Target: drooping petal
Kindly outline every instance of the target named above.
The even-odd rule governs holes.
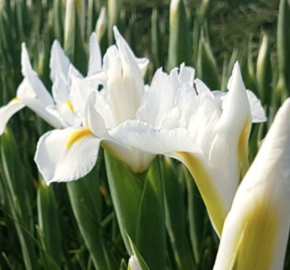
[[[156,154],[167,154],[178,151],[192,152],[196,151],[197,147],[192,137],[191,139],[189,132],[186,129],[180,128],[169,130],[163,129],[159,130],[154,128],[153,126],[139,120],[130,120],[121,124],[117,127],[109,131],[109,134],[115,139],[129,145],[141,150]]]
[[[90,37],[90,44],[89,42],[90,50],[90,57],[89,61],[88,74],[86,75],[90,76],[98,72],[102,71],[102,60],[100,48],[96,33],[92,33]]]
[[[29,81],[33,90],[36,94],[38,98],[43,104],[45,106],[54,105],[53,100],[51,96],[40,79],[38,77],[36,73],[32,68],[26,47],[24,43],[22,43],[21,63],[22,67],[22,73],[25,78]]]
[[[226,220],[223,231],[219,250],[214,268],[216,270],[232,269],[231,266],[238,270],[243,269],[283,270],[283,266],[289,232],[290,222],[290,203],[289,199],[290,191],[290,170],[289,166],[290,158],[290,98],[282,106],[275,119],[256,158],[241,184],[237,192],[231,209]]]
[[[79,127],[81,124],[81,120],[74,112],[70,104],[62,103],[61,103],[54,106],[50,106],[46,107],[46,110],[51,114],[55,116],[60,122],[62,127]]]
[[[107,151],[127,165],[135,173],[142,173],[147,170],[150,164],[156,155],[145,151],[140,150],[126,144],[121,143],[114,139],[110,139],[109,137],[109,139],[102,141],[102,147]]]
[[[14,114],[20,110],[25,107],[25,104],[20,101],[19,99],[15,98],[7,104],[7,105],[0,108],[0,135],[2,135],[5,129],[6,125],[9,120]]]
[[[65,182],[79,179],[89,173],[96,163],[99,147],[100,139],[92,135],[92,132],[87,128],[79,129],[81,128],[68,128],[61,130],[55,130],[47,133],[41,137],[38,143],[35,158],[39,170],[43,176],[47,184],[54,182]]]
[[[60,121],[56,116],[52,114],[48,111],[46,109],[40,101],[41,100],[35,99],[25,99],[23,101],[27,107],[28,107],[38,115],[44,120],[48,123],[55,128],[61,128],[62,126]]]

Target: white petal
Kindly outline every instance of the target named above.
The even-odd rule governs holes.
[[[229,91],[223,105],[223,112],[221,116],[220,120],[215,129],[216,132],[227,140],[238,140],[243,129],[247,122],[251,120],[251,112],[249,102],[244,84],[241,75],[240,68],[237,62],[234,67],[232,76],[228,85],[230,86]]]
[[[72,128],[68,128],[63,130],[55,130],[47,133],[41,137],[38,143],[35,158],[37,165],[47,184],[54,182],[65,182],[79,179],[89,173],[94,166],[97,158],[100,140],[94,136],[84,132],[83,137],[81,133],[79,133],[80,135],[71,145],[67,145],[69,141],[77,132],[82,132],[82,129]]]
[[[137,116],[139,119],[150,124],[156,128],[162,127],[164,119],[169,112],[174,108],[175,104],[174,105],[175,97],[175,90],[172,83],[171,77],[169,76],[160,69],[156,71],[153,79],[152,84],[150,88],[142,98],[142,102],[139,109],[138,108]]]
[[[57,118],[60,122],[62,127],[79,127],[81,124],[81,119],[72,111],[71,110],[67,104],[61,104],[61,103],[54,106],[50,106],[46,107],[46,110],[51,114]]]
[[[197,91],[198,94],[200,94],[204,92],[211,93],[210,89],[206,86],[206,84],[199,79],[195,79],[194,81],[195,87]]]
[[[248,90],[247,91],[247,95],[249,100],[252,116],[252,122],[255,123],[263,122],[267,121],[267,118],[265,114],[265,110],[263,108],[261,104],[261,101],[256,97],[252,91]]]
[[[113,29],[115,38],[118,44],[119,40],[120,41],[124,42],[124,44],[128,52],[131,56],[132,57],[134,57],[137,64],[142,74],[144,74],[146,70],[149,63],[149,60],[145,58],[136,58],[133,52],[125,40],[121,35],[118,30],[116,26],[114,26]]]
[[[237,192],[230,212],[225,223],[219,250],[214,269],[217,270],[229,269],[235,263],[236,269],[265,269],[276,270],[283,269],[284,260],[289,232],[290,220],[290,171],[289,167],[290,161],[290,99],[288,99],[279,111],[265,140],[257,156],[239,188]]]
[[[120,40],[118,44],[118,50],[113,46],[109,48],[104,58],[104,69],[108,79],[107,84],[104,90],[107,94],[107,98],[111,106],[116,124],[124,121],[128,119],[133,119],[136,117],[136,113],[141,101],[141,97],[144,93],[144,85],[142,77],[137,65],[122,40]]]
[[[89,127],[92,132],[96,137],[100,137],[103,138],[107,136],[107,129],[105,125],[104,120],[100,114],[97,111],[95,107],[96,99],[96,93],[92,92],[87,101],[85,109],[85,121],[84,126],[85,126]]]
[[[109,134],[115,139],[124,143],[132,146],[138,149],[149,152],[155,154],[165,154],[178,151],[193,152],[197,150],[194,140],[190,137],[189,132],[185,129],[180,128],[171,130],[165,130],[167,129],[160,130],[156,129],[152,126],[139,120],[131,120],[125,122],[121,124],[116,128],[109,131]]]
[[[34,70],[32,68],[26,48],[24,43],[22,43],[22,52],[21,56],[22,72],[23,76],[28,80],[37,96],[45,106],[54,105],[53,100],[51,96],[40,79],[38,77]]]
[[[148,153],[148,152],[137,149],[134,147],[130,146],[127,144],[121,143],[114,139],[110,138],[102,142],[102,146],[110,153],[123,162],[129,166],[134,173],[142,173],[147,170],[150,164],[154,158],[155,154]]]
[[[35,99],[37,98],[36,94],[33,89],[31,85],[28,80],[29,79],[24,78],[20,85],[18,87],[17,91],[17,95],[16,95],[20,100],[31,99]]]
[[[23,101],[27,107],[28,107],[38,115],[44,120],[48,123],[55,128],[61,128],[61,123],[58,118],[57,118],[49,112],[46,109],[42,103],[37,99],[27,99]]]
[[[92,92],[96,91],[90,84],[90,83],[85,80],[78,78],[74,78],[73,77],[72,82],[70,97],[71,102],[75,111],[80,118],[84,117],[85,111],[85,106],[89,96]]]
[[[54,99],[56,103],[66,103],[69,99],[70,88],[68,84],[67,79],[62,76],[56,75],[55,78],[52,88],[52,91]]]
[[[193,86],[194,80],[195,70],[191,67],[186,67],[183,63],[180,67],[179,78],[182,83],[185,83],[191,85],[189,86]]]
[[[7,105],[0,108],[0,135],[2,135],[5,129],[6,125],[9,120],[13,115],[24,107],[26,105],[19,100],[11,100]]]
[[[102,70],[101,61],[101,53],[100,48],[97,37],[96,33],[92,33],[90,37],[90,57],[89,61],[88,74],[86,75],[90,76]]]
[[[57,40],[56,39],[53,43],[51,50],[50,67],[50,77],[53,82],[56,80],[56,76],[59,76],[60,74],[66,78],[68,77],[68,73],[70,64],[70,60],[69,60],[61,46]]]

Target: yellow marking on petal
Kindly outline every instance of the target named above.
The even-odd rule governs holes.
[[[69,101],[67,101],[66,104],[72,113],[73,112],[74,112],[73,106],[71,102]]]
[[[66,147],[68,148],[70,147],[76,142],[80,141],[86,137],[93,135],[93,134],[89,128],[83,128],[85,129],[75,131],[70,137],[67,141],[66,143]]]
[[[267,196],[266,196],[254,203],[248,210],[243,220],[244,224],[242,233],[236,241],[237,243],[235,252],[236,254],[233,270],[256,269],[270,270],[272,265],[273,254],[275,251],[275,242],[278,232],[279,225],[278,220],[278,211],[270,207],[268,201],[266,200]]]
[[[19,101],[19,98],[17,97],[14,98],[10,101],[14,102],[12,101],[16,102]]]
[[[189,153],[185,152],[175,152],[180,156],[192,175],[200,192],[204,202],[213,222],[217,231],[221,236],[223,226],[227,213],[223,206],[221,199],[217,193],[217,192],[213,185],[213,179],[208,173],[204,166],[196,157]]]
[[[239,139],[238,144],[238,149],[239,161],[241,168],[241,180],[243,177],[246,173],[249,167],[248,154],[248,141],[251,127],[251,123],[250,120],[247,120],[245,125],[244,126]]]

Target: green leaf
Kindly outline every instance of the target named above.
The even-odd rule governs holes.
[[[211,50],[210,45],[204,38],[202,34],[199,42],[199,46],[197,62],[197,71],[198,75],[197,76],[202,79],[211,90],[214,90],[219,88],[219,83],[218,74],[216,66],[216,62]]]
[[[272,90],[271,84],[272,82],[272,75],[271,58],[269,44],[268,36],[264,35],[262,40],[257,61],[257,71],[256,75],[257,79],[258,91],[261,98],[262,104],[267,106],[267,111],[271,104]]]
[[[127,235],[131,248],[142,270],[150,270],[145,261],[138,250],[129,236],[130,235]],[[164,268],[159,268],[162,269]]]
[[[58,212],[58,208],[57,204],[55,200],[53,188],[52,186],[47,186],[40,175],[38,184],[37,205],[38,214],[39,232],[40,237],[46,251],[52,257],[56,264],[60,265],[61,261],[62,253],[61,238],[62,240],[61,233]]]
[[[186,210],[182,188],[173,163],[171,159],[167,157],[162,158],[162,173],[164,180],[164,193],[165,211],[165,215],[166,225],[173,251],[177,269],[181,270],[194,269],[194,261],[190,247],[189,241],[187,233],[186,222]]]
[[[202,243],[202,239],[204,232],[204,222],[206,214],[206,209],[200,194],[194,181],[191,175],[185,166],[183,164],[180,172],[185,179],[187,188],[188,204],[188,210],[189,228],[190,238],[193,250],[195,261],[199,265],[201,255],[200,252]]]
[[[278,63],[280,71],[280,77],[283,83],[283,85],[289,97],[290,93],[290,75],[289,77],[290,71],[290,29],[289,24],[290,26],[290,4],[288,0],[281,0],[280,2],[278,19],[277,38],[277,49]]]
[[[157,158],[152,162],[146,177],[139,209],[135,243],[147,264],[151,270],[166,269],[166,236],[163,197],[163,190],[162,177],[160,168],[159,159]]]
[[[105,159],[108,181],[112,199],[114,207],[120,228],[121,233],[127,250],[131,256],[132,252],[125,231],[134,241],[135,239],[137,224],[137,218],[139,214],[139,208],[144,184],[142,178],[145,176],[141,175],[136,175],[127,167],[121,162],[112,156],[105,150]]]
[[[67,184],[67,188],[72,208],[79,228],[86,245],[89,251],[95,267],[102,270],[111,269],[107,261],[105,251],[102,247],[108,248],[104,244],[104,237],[99,223],[101,214],[101,206],[99,186],[98,176],[96,172],[96,166],[88,175],[76,181]]]
[[[158,68],[161,66],[163,66],[163,61],[164,57],[163,56],[163,50],[162,37],[160,29],[160,19],[158,14],[158,10],[159,9],[155,8],[152,13],[151,20],[151,39],[153,58],[154,56],[155,67]]]
[[[184,62],[185,64],[190,65],[192,64],[191,41],[189,28],[186,11],[185,7],[184,0],[172,0],[170,10],[170,24],[169,43],[168,66],[169,70],[178,66]]]
[[[32,181],[29,182],[26,174],[23,168],[17,146],[12,132],[7,127],[1,138],[1,156],[3,164],[6,188],[10,195],[8,195],[11,214],[13,217],[18,236],[21,246],[24,263],[27,270],[37,270],[39,267],[35,252],[35,246],[33,234],[32,215],[31,205],[32,203],[29,197],[28,190],[29,192],[29,185],[32,185]]]

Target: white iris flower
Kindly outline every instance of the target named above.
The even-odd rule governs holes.
[[[252,122],[261,122],[266,120],[265,114],[260,102],[251,91],[246,91],[240,72],[239,66],[236,62],[228,87],[230,92],[226,93],[218,91],[211,92],[200,80],[195,80],[195,90],[193,86],[194,70],[182,66],[178,75],[176,68],[168,75],[159,70],[155,74],[152,84],[143,98],[137,113],[137,120],[126,121],[110,131],[110,135],[116,139],[139,149],[156,154],[163,154],[174,157],[184,162],[195,179],[217,233],[221,233],[224,221],[232,203],[233,198],[239,183],[241,173],[247,171],[248,163],[247,144]]]
[[[37,148],[35,159],[39,169],[47,183],[58,181],[69,181],[78,179],[88,173],[94,166],[96,162],[98,151],[101,141],[104,148],[128,165],[135,172],[142,172],[146,170],[154,157],[154,155],[146,153],[135,148],[119,142],[114,139],[108,134],[108,130],[113,128],[124,121],[130,119],[135,119],[137,110],[144,94],[144,83],[142,77],[142,72],[146,66],[148,60],[136,58],[128,45],[115,28],[114,30],[117,46],[110,46],[104,57],[103,66],[103,71],[84,79],[73,77],[71,88],[70,98],[74,111],[81,120],[81,126],[77,128],[68,127],[62,130],[55,130],[47,133],[40,138]],[[99,83],[103,85],[102,91],[97,91]]]

